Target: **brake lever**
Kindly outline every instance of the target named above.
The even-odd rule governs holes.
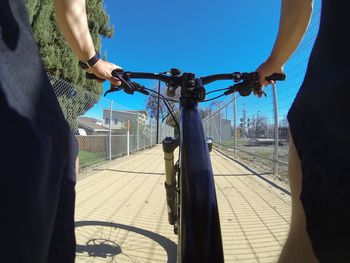
[[[104,97],[109,93],[110,93],[122,90],[123,88],[120,86],[118,86],[111,84],[110,89],[108,90],[104,93]]]
[[[260,91],[266,98],[267,96],[267,95],[265,91],[261,88],[259,89],[254,89],[255,93],[256,92],[258,93],[253,95],[255,95],[259,94]]]
[[[261,84],[258,82],[254,82],[254,84],[253,91],[257,93],[255,94],[254,92],[254,95],[261,93],[260,92],[266,97],[267,97],[267,94],[266,93],[262,88]]]
[[[244,97],[247,96],[249,96],[253,90],[254,90],[249,83],[249,81],[247,85],[247,81],[242,81],[242,82],[235,84],[231,86],[230,86],[228,90],[224,92],[224,95],[228,95],[233,93],[235,92],[239,92],[240,95]]]
[[[250,81],[244,81],[231,86],[230,86],[228,90],[224,92],[224,95],[228,95],[238,91],[241,96],[245,97],[250,95],[252,91],[258,91],[262,90],[263,95],[267,98],[267,94],[261,89],[260,83],[256,82],[252,83],[250,83]],[[248,82],[248,84],[246,83]]]
[[[111,84],[110,89],[104,93],[104,97],[109,93],[115,92],[124,89],[123,86],[121,86],[126,82],[123,77],[124,71],[123,69],[119,68],[115,69],[111,72],[112,76],[119,79],[122,83],[123,84],[119,86],[118,86]]]
[[[104,93],[104,97],[108,94],[114,92],[119,91],[123,89],[125,93],[130,94],[134,94],[135,91],[139,92],[145,95],[149,95],[149,92],[142,86],[135,82],[129,82],[129,76],[123,69],[119,68],[116,69],[111,72],[112,76],[119,79],[122,83],[120,86],[118,86],[111,84],[110,89],[108,90]],[[105,80],[99,78],[95,75],[94,74],[86,73],[86,78],[91,79],[100,80],[104,81]]]
[[[94,74],[86,72],[85,75],[86,79],[102,81],[102,82],[106,80],[104,79],[102,79],[98,77]],[[122,88],[120,86],[116,86],[112,84],[111,85],[109,90],[108,90],[104,93],[104,97],[109,93],[121,90]]]

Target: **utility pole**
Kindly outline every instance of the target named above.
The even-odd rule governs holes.
[[[236,157],[237,152],[236,147],[237,149],[237,120],[236,103],[236,93],[233,93],[233,100],[234,104],[233,109],[234,113],[233,111],[234,117],[234,154]]]
[[[275,135],[274,160],[274,173],[277,174],[278,172],[278,146],[279,136],[278,131],[279,133],[278,124],[278,105],[277,96],[276,83],[272,84],[273,88],[274,109],[274,120],[275,124],[274,126],[275,130],[274,135]]]
[[[219,113],[219,135],[220,149],[221,151],[222,145],[221,147],[222,142],[221,125],[222,120],[221,117],[221,110]]]
[[[127,156],[131,155],[130,154],[130,120],[127,120]]]
[[[140,135],[139,131],[140,127],[139,122],[140,122],[139,118],[139,114],[137,111],[137,151],[139,151],[140,145],[139,141],[140,137],[139,139]]]

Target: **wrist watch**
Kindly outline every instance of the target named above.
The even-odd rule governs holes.
[[[78,65],[79,63],[80,68],[84,69],[85,70],[91,67],[95,64],[97,63],[97,62],[100,58],[100,54],[96,51],[94,56],[87,61],[86,62],[80,61],[79,61]]]

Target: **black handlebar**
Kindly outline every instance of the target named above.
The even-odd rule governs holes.
[[[232,73],[230,74],[217,74],[203,77],[199,78],[202,80],[203,85],[205,85],[211,83],[215,81],[222,80],[235,80],[235,74],[237,73]]]
[[[158,73],[153,73],[135,72],[125,72],[119,69],[117,70],[112,71],[112,76],[113,76],[120,79],[121,77],[125,79],[125,80],[136,79],[146,79],[159,80],[163,82],[167,82],[170,78],[170,76]]]
[[[136,91],[148,96],[150,94],[145,87],[135,82],[131,82],[131,79],[149,79],[163,81],[169,88],[174,89],[182,85],[183,79],[188,79],[188,76],[192,76],[193,80],[198,79],[197,84],[203,86],[200,88],[204,89],[204,85],[221,80],[232,80],[236,83],[228,88],[223,95],[228,95],[234,92],[239,92],[241,96],[248,96],[253,91],[257,91],[261,90],[261,86],[259,82],[259,75],[257,72],[243,73],[237,72],[225,74],[218,74],[195,78],[195,75],[190,73],[183,73],[182,76],[180,71],[176,69],[171,69],[171,73],[167,72],[163,73],[128,72],[121,69],[112,70],[112,76],[119,79],[122,83],[119,87],[112,85],[110,89],[103,95],[105,96],[109,93],[123,89],[127,94],[132,94]],[[283,73],[275,73],[265,79],[268,81],[282,81],[286,79],[286,75]],[[86,77],[90,79],[96,79],[101,80],[101,79],[92,74],[86,73]],[[205,100],[203,99],[198,101]]]

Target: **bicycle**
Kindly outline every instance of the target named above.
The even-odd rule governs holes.
[[[125,72],[119,69],[112,72],[113,76],[121,80],[121,86],[112,86],[104,95],[105,97],[108,93],[123,90],[130,95],[136,92],[152,96],[160,96],[164,101],[179,131],[179,138],[166,137],[162,142],[165,162],[165,172],[166,176],[165,185],[168,210],[168,222],[174,226],[174,233],[178,235],[177,262],[224,262],[223,249],[218,208],[213,174],[209,152],[212,142],[205,137],[200,114],[197,108],[199,102],[204,102],[237,92],[242,96],[248,96],[253,91],[260,91],[259,77],[257,72],[245,73],[236,72],[228,74],[217,74],[198,78],[192,73],[182,73],[177,69],[172,69],[168,73]],[[150,79],[162,81],[167,85],[167,92],[168,98],[163,95],[136,82],[132,82],[131,79]],[[204,85],[220,80],[233,80],[235,84],[227,88],[206,92]],[[180,103],[180,116],[178,123],[171,108],[168,104],[169,101]],[[285,80],[285,73],[276,73],[267,78],[268,81]],[[205,100],[207,94],[225,90],[224,94]],[[179,160],[174,164],[174,151],[179,146]],[[175,92],[179,87],[181,91],[181,96],[179,100],[171,99],[175,96]]]

